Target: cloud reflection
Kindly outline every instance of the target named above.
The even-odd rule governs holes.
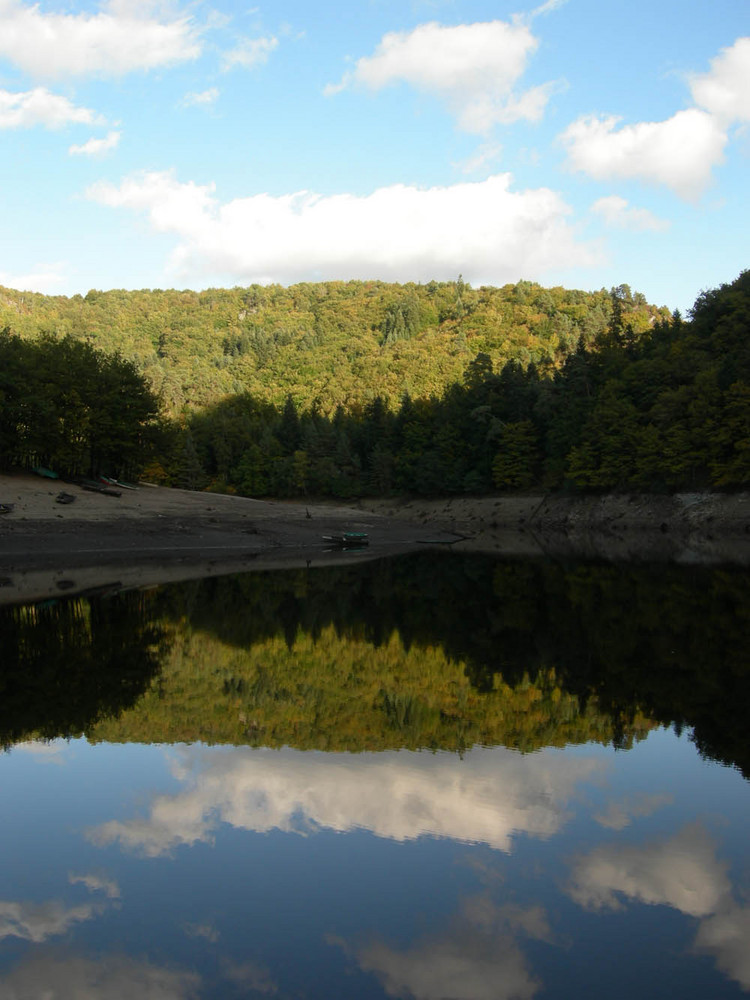
[[[548,941],[551,936],[544,911],[538,907],[497,906],[486,896],[476,896],[466,901],[461,914],[446,933],[426,937],[410,947],[398,949],[379,940],[351,950],[360,969],[376,976],[389,996],[429,1000],[438,1000],[449,997],[453,1000],[530,1000],[540,988],[540,982],[533,977],[517,940],[518,935]]]
[[[155,797],[147,817],[107,822],[89,831],[88,836],[97,846],[118,842],[125,848],[156,857],[184,844],[209,841],[220,822],[255,832],[281,831],[307,834],[323,828],[340,832],[363,828],[380,837],[403,841],[426,835],[484,844],[508,853],[514,836],[521,832],[546,838],[557,831],[566,820],[565,808],[577,783],[589,777],[603,765],[593,759],[567,758],[553,751],[526,756],[501,748],[476,749],[461,759],[454,755],[401,752],[357,755],[242,749],[229,752],[186,747],[175,760],[172,773],[186,786],[179,793]]]
[[[643,903],[667,905],[691,917],[700,918],[695,943],[697,950],[713,955],[720,970],[746,989],[750,989],[750,908],[739,906],[733,897],[726,864],[716,857],[716,845],[705,829],[697,824],[691,824],[669,839],[640,846],[614,844],[599,848],[575,861],[568,891],[572,898],[588,909],[621,908],[620,897]]]
[[[722,899],[730,890],[725,865],[717,860],[713,841],[702,827],[693,824],[670,839],[650,844],[646,847],[616,844],[598,848],[576,862],[573,870],[570,894],[574,900],[587,908],[619,908],[617,893],[644,903],[668,905],[692,916],[702,916],[714,912]]]
[[[36,943],[41,943],[51,937],[64,934],[74,924],[89,920],[103,912],[104,906],[97,904],[86,904],[67,908],[59,899],[39,903],[33,902],[0,901],[0,940],[10,936]]]
[[[33,953],[30,957],[21,962],[7,975],[0,978],[0,996],[5,1000],[28,1000],[32,998],[48,998],[56,1000],[181,1000],[198,1000],[200,980],[195,974],[161,968],[146,961],[139,961],[124,957],[107,957],[97,961],[83,957]]]

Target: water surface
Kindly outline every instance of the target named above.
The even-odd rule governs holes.
[[[451,998],[696,997],[736,997],[750,991],[750,933],[746,717],[750,703],[748,576],[743,570],[524,562],[425,554],[393,562],[239,577],[2,611],[0,829],[0,997],[74,998]]]

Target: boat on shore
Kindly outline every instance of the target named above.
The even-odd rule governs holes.
[[[369,538],[367,533],[363,532],[345,532],[340,534],[328,535],[323,536],[324,541],[341,548],[359,548],[366,547],[369,543]]]

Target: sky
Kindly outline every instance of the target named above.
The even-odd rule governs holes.
[[[687,311],[701,291],[735,279],[750,263],[750,0],[548,0],[524,7],[521,0],[369,0],[344,5],[323,0],[280,0],[268,5],[172,0],[109,0],[101,3],[0,1],[0,285],[62,296],[101,289],[234,287],[257,283],[363,279],[424,282],[462,277],[476,287],[527,280],[588,290],[627,284],[655,304]]]

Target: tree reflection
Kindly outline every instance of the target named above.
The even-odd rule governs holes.
[[[115,717],[134,705],[156,675],[167,645],[167,630],[153,618],[153,595],[131,593],[107,597],[60,600],[27,606],[0,609],[2,663],[0,669],[0,744],[6,746],[24,739],[80,735],[102,717]]]
[[[7,743],[32,731],[47,736],[84,731],[93,739],[206,742],[357,751],[404,747],[461,750],[475,743],[502,744],[523,750],[595,740],[625,748],[658,724],[690,727],[700,753],[750,772],[746,719],[750,696],[750,606],[744,570],[722,568],[517,561],[456,553],[424,552],[396,560],[218,577],[164,588],[155,594],[70,602],[4,612],[2,736]]]

